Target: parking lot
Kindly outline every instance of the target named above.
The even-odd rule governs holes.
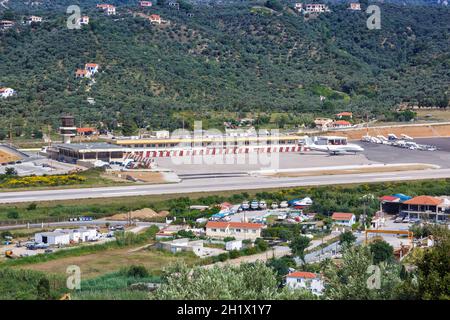
[[[62,174],[68,173],[69,171],[74,170],[81,167],[71,164],[58,162],[56,161],[41,157],[30,157],[22,160],[17,163],[0,165],[0,174],[4,174],[7,167],[8,168],[14,168],[19,176],[35,175],[39,175]]]
[[[357,142],[358,145],[362,146],[365,150],[363,153],[368,161],[382,163],[422,163],[439,165],[443,168],[450,168],[450,138],[420,138],[413,141],[422,144],[433,145],[437,147],[438,151],[429,151],[411,150],[387,145],[371,143]]]

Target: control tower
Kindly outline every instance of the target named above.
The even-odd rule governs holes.
[[[63,139],[63,143],[68,144],[72,143],[71,142],[71,138],[76,136],[76,129],[74,117],[70,115],[65,115],[61,116],[61,125],[59,129],[61,135]]]

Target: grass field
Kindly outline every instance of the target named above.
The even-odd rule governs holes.
[[[66,274],[67,267],[71,265],[76,265],[80,267],[83,279],[89,279],[106,273],[118,271],[125,266],[134,265],[144,265],[149,271],[158,273],[163,268],[168,265],[177,261],[183,261],[189,265],[193,265],[201,260],[193,254],[187,253],[180,253],[174,254],[152,249],[146,249],[135,251],[131,247],[118,249],[108,250],[86,255],[65,258],[39,263],[26,265],[16,267],[22,269],[40,271],[57,274]]]
[[[417,114],[417,116],[419,120],[438,121],[450,121],[450,109],[448,110],[414,110]]]

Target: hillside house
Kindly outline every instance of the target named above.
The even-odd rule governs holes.
[[[92,74],[94,74],[98,72],[99,66],[98,64],[94,63],[89,63],[85,64],[85,70],[89,71]]]
[[[39,23],[43,21],[43,18],[38,16],[31,16],[27,18],[26,23],[29,24],[35,23]]]
[[[316,118],[314,121],[315,124],[317,128],[325,130],[333,121],[332,119],[326,118]]]
[[[116,13],[116,7],[111,5],[112,6],[107,7],[106,9],[106,13],[108,16],[111,15],[115,15]]]
[[[356,217],[354,214],[350,213],[346,213],[334,212],[331,218],[333,220],[334,224],[339,225],[350,227],[354,224],[356,223]]]
[[[233,237],[238,240],[244,240],[248,239],[253,241],[260,237],[261,237],[261,232],[265,225],[257,223],[237,222],[210,221],[206,225],[206,236],[213,238],[219,238],[221,239],[229,237]]]
[[[360,3],[350,3],[350,5],[348,9],[350,10],[359,11],[361,10],[361,6]]]
[[[98,8],[104,11],[108,16],[111,15],[115,15],[116,13],[116,7],[114,5],[108,4],[97,4],[97,8]]]
[[[0,30],[7,30],[11,28],[15,25],[15,22],[8,20],[0,20]]]
[[[79,21],[79,24],[82,25],[88,25],[89,23],[89,17],[87,16],[82,16]]]
[[[152,2],[150,1],[140,1],[140,7],[152,7]]]
[[[151,23],[155,23],[160,24],[162,23],[162,20],[160,16],[161,15],[153,14],[149,16],[149,20]]]
[[[83,69],[77,69],[75,73],[75,77],[78,78],[90,78],[91,76],[91,72],[87,70]]]
[[[305,7],[305,12],[308,13],[321,13],[328,12],[330,11],[327,5],[323,4],[306,4]]]
[[[7,98],[11,97],[16,93],[14,89],[5,87],[1,88],[0,89],[0,97],[3,98]]]
[[[303,8],[303,4],[301,3],[295,3],[294,6],[295,10],[300,11],[298,12],[302,11]]]
[[[314,294],[319,296],[323,293],[324,287],[324,283],[320,276],[310,272],[300,272],[296,271],[298,272],[293,272],[286,275],[286,286],[291,289],[305,289],[310,291]]]
[[[333,121],[329,126],[336,129],[350,128],[352,125],[349,121],[343,120],[336,120],[338,121]]]
[[[341,112],[335,115],[336,119],[352,119],[353,117],[353,116],[352,112]]]

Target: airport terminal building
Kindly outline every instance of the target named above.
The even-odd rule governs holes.
[[[55,160],[74,163],[78,161],[94,162],[98,160],[107,162],[116,161],[120,161],[124,158],[125,148],[113,144],[101,142],[102,143],[80,143],[74,144],[70,143],[62,144],[58,144],[48,147],[46,151],[49,157]]]

